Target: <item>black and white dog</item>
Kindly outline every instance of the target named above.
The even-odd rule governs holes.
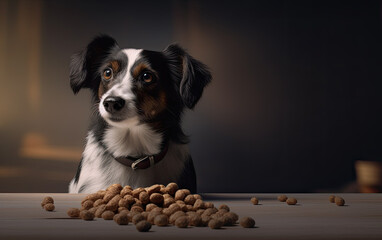
[[[194,167],[187,145],[188,140],[181,128],[181,121],[182,113],[185,107],[192,109],[201,97],[204,88],[211,80],[211,75],[206,66],[189,55],[184,49],[174,44],[167,47],[164,51],[160,52],[137,49],[121,49],[113,38],[102,34],[87,45],[86,49],[72,57],[70,68],[70,84],[75,95],[81,88],[89,88],[93,94],[92,100],[94,108],[85,148],[76,174],[69,186],[69,193],[86,193],[95,192],[112,184],[117,183],[134,187],[145,187],[155,184],[166,184],[170,182],[176,182],[182,188],[187,188],[196,193],[196,179]]]

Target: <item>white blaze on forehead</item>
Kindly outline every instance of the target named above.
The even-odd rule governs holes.
[[[126,75],[129,75],[131,68],[136,61],[140,58],[140,54],[142,51],[142,49],[124,49],[123,52],[127,55],[128,61],[127,72],[129,73]]]

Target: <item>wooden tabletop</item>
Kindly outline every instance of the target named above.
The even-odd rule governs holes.
[[[113,221],[106,221],[102,219],[96,219],[92,221],[85,221],[78,219],[70,219],[65,212],[71,207],[79,207],[81,200],[85,195],[77,194],[38,193],[32,194],[26,193],[1,193],[0,198],[0,239],[114,239],[232,239],[366,239],[382,239],[382,194],[335,194],[343,197],[347,205],[340,207],[328,201],[329,194],[286,194],[290,197],[295,197],[298,201],[298,205],[290,206],[277,200],[277,194],[202,194],[204,200],[213,202],[217,207],[221,204],[226,204],[241,217],[250,216],[256,220],[256,228],[246,229],[240,226],[226,227],[220,230],[213,230],[206,227],[193,227],[182,229],[173,226],[165,227],[152,226],[150,232],[144,233],[138,232],[132,224],[125,226],[118,225]],[[41,208],[40,203],[43,198],[48,195],[54,197],[56,209],[54,212],[47,212]],[[252,205],[249,199],[254,196],[258,197],[260,205]]]

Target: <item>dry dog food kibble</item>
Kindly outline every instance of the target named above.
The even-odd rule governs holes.
[[[115,216],[114,212],[110,211],[106,211],[101,214],[103,215],[101,215],[104,220],[113,220],[114,214]]]
[[[343,198],[339,197],[335,197],[335,202],[337,206],[344,206],[345,202],[345,200]]]
[[[217,229],[223,226],[232,226],[236,224],[238,220],[238,215],[232,212],[228,205],[223,204],[216,208],[212,202],[204,202],[199,194],[191,194],[188,189],[180,189],[176,183],[170,183],[166,186],[157,184],[144,188],[141,187],[134,189],[129,186],[122,187],[120,184],[114,184],[103,190],[87,195],[81,202],[81,209],[75,208],[70,208],[67,212],[68,216],[75,218],[79,217],[85,220],[92,220],[96,217],[108,220],[113,220],[119,225],[128,225],[130,221],[134,223],[138,231],[145,232],[149,231],[153,224],[160,226],[166,226],[172,224],[180,228],[186,228],[189,226],[200,227],[204,227],[208,226],[213,229]],[[54,207],[52,198],[46,197],[41,204],[45,208]]]
[[[286,195],[280,195],[279,197],[278,195],[278,199],[280,202],[284,202],[288,199]]]
[[[293,198],[288,198],[286,201],[288,205],[295,205],[297,203],[297,199]]]
[[[147,232],[151,229],[151,225],[152,226],[150,222],[144,220],[139,222],[135,225],[137,230],[141,232]]]
[[[128,225],[129,221],[127,214],[116,214],[113,219],[114,219],[115,222],[120,225]]]
[[[331,203],[335,203],[335,197],[336,196],[332,195],[330,196],[329,197],[329,202]]]
[[[94,215],[94,214],[87,210],[84,210],[80,212],[80,217],[84,220],[89,221],[93,220],[95,216]]]
[[[154,219],[154,224],[158,226],[167,226],[168,224],[168,220],[169,220],[167,216],[168,215],[161,214],[157,215]]]
[[[211,219],[208,224],[208,228],[209,227],[212,229],[219,229],[223,226],[224,222],[218,219]]]
[[[255,220],[253,218],[249,217],[242,217],[244,218],[240,219],[240,225],[245,228],[253,228],[255,225]]]
[[[56,208],[55,207],[53,203],[48,203],[44,205],[44,209],[47,211],[52,211]]]
[[[52,197],[48,196],[46,197],[45,197],[41,203],[41,207],[45,207],[43,206],[48,203],[54,204],[54,201]]]
[[[252,204],[254,205],[258,205],[258,201],[259,202],[257,198],[256,197],[252,197],[251,200]]]
[[[189,220],[187,216],[180,216],[182,217],[178,217],[175,222],[175,225],[180,228],[187,228],[188,224],[189,224]]]
[[[139,213],[139,214],[134,215],[132,218],[133,225],[134,223],[135,225],[141,221],[146,220],[144,216],[143,215]]]
[[[74,218],[78,218],[80,215],[80,210],[77,208],[71,208],[69,209],[68,209],[67,213],[69,217]]]

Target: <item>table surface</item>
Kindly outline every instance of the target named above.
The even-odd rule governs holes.
[[[286,194],[290,197],[295,197],[298,201],[298,205],[290,206],[277,200],[277,194],[202,194],[204,200],[213,202],[217,207],[221,204],[226,204],[241,217],[250,216],[256,220],[256,227],[250,229],[239,226],[225,227],[219,230],[213,230],[207,227],[193,227],[182,229],[173,226],[163,227],[152,226],[150,232],[144,233],[138,232],[132,224],[125,226],[118,225],[113,221],[106,221],[102,219],[95,219],[95,221],[85,221],[78,219],[70,219],[65,212],[71,207],[79,207],[81,200],[85,195],[81,194],[34,193],[0,193],[0,239],[111,239],[156,239],[284,239],[382,239],[382,194],[334,194],[345,198],[346,205],[341,207],[329,202],[328,198],[330,194]],[[40,203],[45,196],[52,196],[55,201],[56,211],[48,212],[41,208]],[[252,205],[249,199],[255,195],[259,200],[259,205]]]

